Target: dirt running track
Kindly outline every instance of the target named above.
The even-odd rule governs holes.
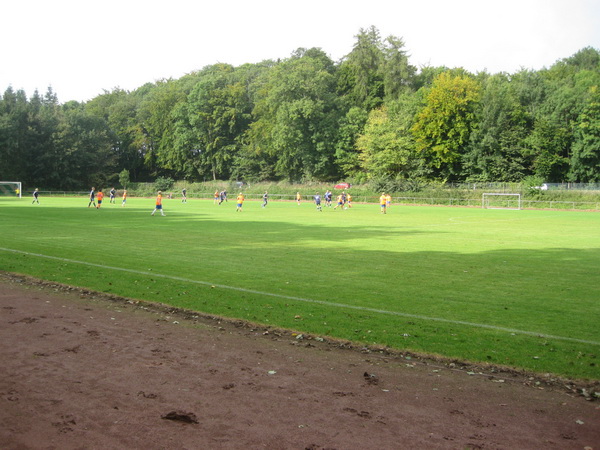
[[[479,449],[600,449],[600,401],[589,401],[561,384],[539,384],[522,374],[473,372],[473,368],[461,370],[453,363],[351,348],[347,345],[244,324],[194,316],[170,310],[0,273],[0,449]]]

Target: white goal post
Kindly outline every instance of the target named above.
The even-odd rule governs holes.
[[[22,196],[22,183],[13,181],[0,181],[0,195],[9,195],[16,194],[20,199]]]
[[[491,193],[482,193],[482,208],[487,209],[507,209],[518,210],[522,209],[521,198],[521,194]]]

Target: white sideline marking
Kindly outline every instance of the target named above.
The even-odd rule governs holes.
[[[462,325],[531,336],[600,346],[600,342],[567,337],[544,334],[534,332],[508,328],[485,324],[480,324],[471,322],[419,315],[346,304],[335,302],[318,300],[272,293],[225,285],[150,272],[110,266],[46,255],[5,248],[0,247],[0,251],[10,252],[71,263],[112,270],[185,282],[190,283],[215,287],[253,294],[322,305],[395,316],[447,323],[455,325]]]

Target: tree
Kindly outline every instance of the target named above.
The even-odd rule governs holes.
[[[26,183],[35,181],[29,172],[28,164],[34,156],[30,151],[34,144],[30,129],[31,120],[30,107],[26,94],[23,90],[14,91],[10,86],[4,93],[0,106],[0,178],[18,180]]]
[[[90,185],[101,186],[112,182],[117,168],[117,158],[113,151],[113,137],[105,120],[88,113],[82,108],[73,108],[65,111],[64,115],[55,132],[55,148],[64,156],[60,158],[55,158],[56,164],[53,172],[60,175],[60,180],[56,181],[54,186],[64,189],[80,189],[82,185]]]
[[[404,49],[404,42],[402,39],[392,36],[386,38],[383,49],[384,61],[381,70],[383,75],[384,91],[386,101],[396,100],[411,87],[416,72],[416,68],[409,64],[407,53]]]
[[[590,97],[585,107],[579,116],[575,131],[574,141],[569,176],[569,181],[590,182],[600,182],[600,86],[592,86],[590,89]]]
[[[442,178],[460,178],[461,174],[460,161],[473,127],[475,116],[475,110],[480,98],[480,86],[474,79],[463,73],[453,73],[449,71],[441,74],[435,78],[431,87],[426,89],[422,109],[417,113],[415,122],[412,128],[412,132],[416,141],[418,150],[422,152]]]
[[[251,104],[247,92],[247,87],[244,80],[238,77],[238,73],[231,65],[218,64],[205,68],[188,97],[185,105],[181,105],[175,112],[175,129],[170,161],[172,166],[188,171],[192,168],[199,174],[205,175],[210,174],[212,179],[225,178],[230,176],[234,159],[242,144],[242,139],[250,121]]]
[[[339,68],[338,87],[339,92],[348,99],[349,106],[364,108],[367,112],[382,105],[385,99],[392,100],[397,99],[402,92],[410,87],[417,69],[409,64],[407,54],[404,49],[404,43],[402,39],[391,35],[382,41],[379,30],[373,26],[367,29],[361,29],[356,37],[356,42],[352,50],[343,60]]]
[[[138,93],[132,94],[120,89],[115,89],[110,92],[106,91],[85,104],[85,113],[103,120],[108,124],[112,141],[112,152],[116,159],[116,166],[128,170],[133,180],[141,180],[148,179],[149,173],[145,166],[145,160],[151,150],[142,127],[137,118],[137,111],[142,97]],[[147,85],[139,90],[147,91]]]
[[[586,151],[586,147],[592,143],[584,135],[579,133],[582,129],[579,125],[592,123],[587,119],[587,111],[593,110],[594,87],[600,86],[600,67],[598,63],[600,56],[597,51],[586,49],[571,57],[558,62],[549,69],[541,72],[546,88],[546,96],[536,114],[534,129],[528,141],[533,160],[535,174],[544,177],[546,181],[557,182],[576,178],[580,176],[589,177],[589,169],[582,166],[588,162],[593,163],[588,157],[580,158]]]
[[[339,128],[338,139],[336,143],[335,158],[335,162],[339,169],[340,174],[344,176],[359,176],[363,170],[359,156],[359,151],[357,147],[356,142],[363,131],[369,117],[368,112],[359,107],[352,107],[340,121]]]
[[[253,112],[254,119],[248,134],[249,145],[258,153],[264,152],[276,158],[275,173],[290,180],[311,179],[328,179],[335,171],[333,156],[333,144],[336,140],[339,117],[335,93],[335,78],[331,72],[332,64],[329,58],[318,49],[304,50],[300,49],[289,59],[275,66],[266,74],[264,79],[258,81],[261,85]]]
[[[514,85],[506,74],[497,74],[484,78],[483,83],[483,91],[481,100],[476,111],[477,116],[471,135],[468,152],[464,155],[463,162],[466,177],[470,180],[489,181],[519,181],[530,172],[531,162],[526,156],[525,141],[531,130],[533,119],[527,114],[514,89]]]
[[[127,169],[123,169],[119,174],[119,183],[126,189],[130,182],[130,174],[128,170]]]
[[[182,83],[171,80],[161,80],[152,85],[146,86],[146,92],[139,93],[140,97],[137,105],[135,118],[137,125],[135,132],[137,147],[146,149],[145,156],[146,166],[152,167],[154,173],[162,173],[170,171],[177,173],[178,169],[171,164],[171,154],[174,144],[174,138],[175,129],[173,117],[173,112],[178,106],[186,101],[187,94]],[[186,177],[187,173],[179,172],[180,176]]]
[[[360,153],[360,160],[362,169],[367,172],[369,178],[407,179],[419,174],[419,157],[416,151],[416,145],[410,130],[416,107],[414,95],[405,95],[401,100],[394,102],[389,102],[388,105],[371,111],[366,125],[363,132],[358,139],[356,145]]]

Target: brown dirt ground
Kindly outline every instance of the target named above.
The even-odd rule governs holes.
[[[399,449],[408,448],[449,449],[600,449],[600,403],[581,396],[581,385],[549,377],[534,378],[526,374],[474,366],[375,349],[355,348],[348,344],[216,318],[198,316],[187,312],[0,273],[0,449],[201,449]],[[598,383],[585,387],[598,391]]]

